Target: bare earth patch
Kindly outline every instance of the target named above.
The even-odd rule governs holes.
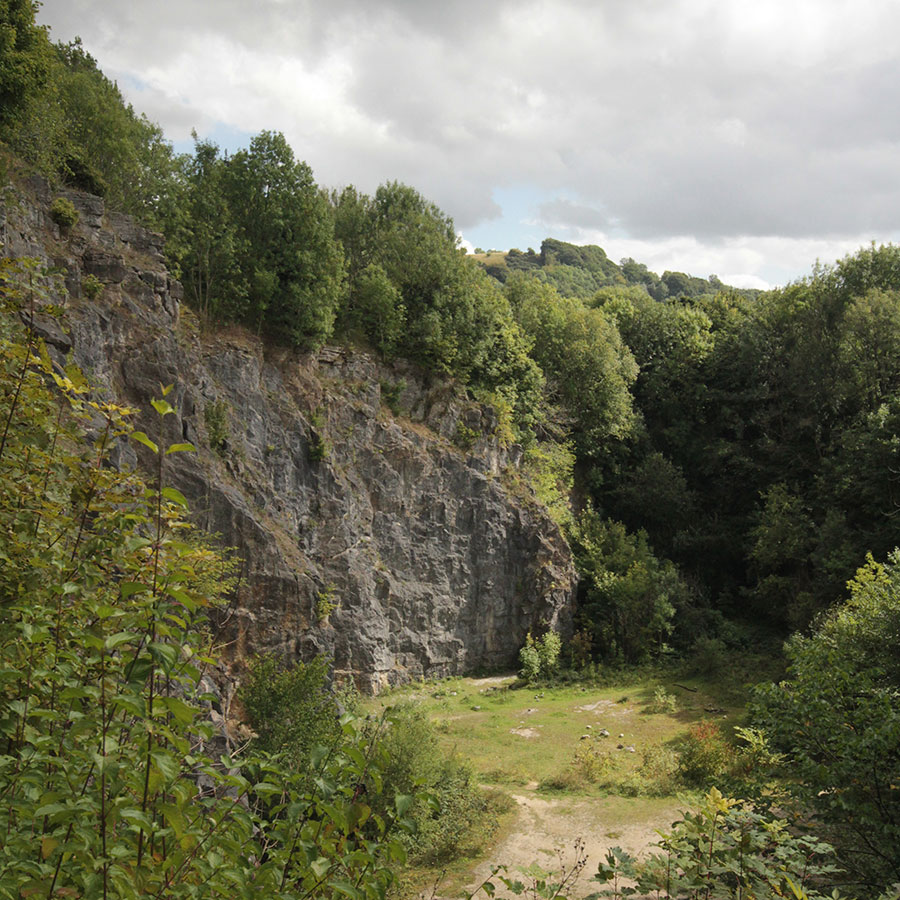
[[[614,717],[621,717],[626,716],[632,713],[634,709],[622,705],[611,700],[606,700],[602,699],[593,703],[576,707],[575,710],[579,712],[594,712],[598,715],[608,715]]]
[[[667,830],[679,817],[679,807],[670,801],[666,802],[634,800],[623,822],[623,814],[619,799],[592,799],[544,798],[528,791],[512,795],[518,804],[518,819],[509,836],[493,850],[490,859],[478,865],[472,873],[468,886],[471,891],[490,875],[492,863],[509,866],[510,875],[521,878],[519,870],[536,863],[545,870],[556,871],[573,866],[576,858],[576,840],[581,837],[588,860],[577,882],[568,895],[575,898],[584,897],[600,888],[591,878],[609,848],[618,846],[635,855],[644,854],[658,838],[657,830]]]
[[[510,729],[510,733],[517,735],[524,738],[531,739],[539,737],[540,735],[539,731],[535,728],[525,727],[516,728]]]

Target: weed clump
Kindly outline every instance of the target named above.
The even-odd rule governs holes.
[[[53,202],[50,209],[50,217],[61,229],[67,230],[73,227],[79,220],[79,213],[70,200],[63,197],[58,197]]]

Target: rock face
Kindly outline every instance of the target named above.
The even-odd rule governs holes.
[[[166,479],[188,497],[194,517],[243,558],[241,581],[225,626],[229,641],[225,656],[236,663],[253,653],[272,650],[292,659],[324,650],[333,656],[336,672],[370,691],[417,676],[444,675],[512,666],[527,632],[548,625],[569,632],[575,573],[564,537],[535,500],[505,487],[521,455],[498,444],[492,410],[468,402],[460,390],[401,363],[387,366],[364,354],[331,347],[309,355],[271,347],[239,328],[205,334],[193,313],[181,304],[181,287],[165,271],[161,239],[122,215],[106,213],[99,198],[76,192],[63,193],[81,213],[70,233],[61,233],[48,214],[53,196],[45,182],[34,179],[8,195],[0,217],[5,256],[35,256],[60,272],[48,289],[53,301],[67,306],[63,326],[37,313],[33,322],[58,360],[69,352],[99,391],[144,411],[163,385],[175,384],[169,399],[179,412],[162,420],[142,412],[137,426],[165,441],[191,441],[200,452],[168,457]],[[138,463],[132,445],[116,447],[117,465]],[[103,285],[98,297],[85,296],[94,278]]]

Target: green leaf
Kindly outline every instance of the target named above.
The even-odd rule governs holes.
[[[119,811],[120,818],[133,823],[143,828],[148,831],[152,830],[152,822],[146,813],[137,808],[126,808]]]
[[[188,502],[181,492],[172,487],[167,487],[162,489],[162,496],[179,505],[185,508],[189,506]]]
[[[106,638],[104,645],[107,650],[112,650],[124,644],[134,640],[138,636],[132,632],[119,632]]]
[[[162,776],[168,781],[173,781],[177,778],[180,768],[179,764],[174,755],[166,751],[158,750],[151,753],[151,757],[155,766]]]
[[[329,884],[332,890],[353,900],[363,900],[364,894],[351,883],[346,881],[336,881]]]
[[[282,790],[278,785],[267,782],[260,782],[253,785],[253,791],[262,797],[266,797],[278,794],[280,794]]]
[[[178,452],[196,452],[197,448],[191,443],[187,442],[181,443],[174,443],[169,446],[166,451],[166,455]]]
[[[395,804],[397,815],[401,817],[405,815],[414,802],[415,798],[413,795],[397,794],[395,798]]]
[[[175,697],[167,697],[162,700],[164,706],[173,716],[177,721],[183,724],[190,724],[196,716],[197,711],[182,699]]]
[[[149,646],[149,650],[151,655],[156,661],[160,663],[165,670],[171,669],[176,664],[178,651],[175,646],[161,642],[152,642]]]
[[[310,862],[310,868],[317,879],[323,879],[330,868],[331,862],[328,858],[320,857]]]
[[[151,404],[160,416],[164,416],[175,412],[174,408],[165,400],[160,400],[152,399]]]
[[[136,431],[131,434],[132,439],[133,439],[147,447],[155,454],[159,452],[159,448],[157,444],[150,439],[143,431]]]

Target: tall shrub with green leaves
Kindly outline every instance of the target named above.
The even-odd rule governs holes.
[[[383,769],[384,791],[380,801],[373,801],[374,808],[407,807],[406,814],[415,825],[415,829],[403,838],[411,857],[416,862],[431,863],[451,860],[460,856],[473,830],[486,815],[487,803],[484,795],[475,782],[471,769],[458,755],[440,749],[433,725],[421,707],[408,703],[393,708],[388,715],[386,728],[379,740],[379,746],[387,761]]]
[[[0,641],[0,898],[75,896],[89,898],[337,897],[383,898],[405,850],[391,835],[404,812],[398,805],[375,814],[360,786],[368,784],[377,797],[385,754],[346,718],[337,739],[313,752],[314,779],[286,771],[279,760],[214,758],[214,737],[200,685],[215,660],[205,613],[217,603],[216,585],[227,585],[231,565],[205,545],[184,519],[185,498],[165,481],[169,456],[192,449],[186,443],[159,447],[147,433],[129,431],[129,409],[91,399],[78,372],[59,373],[35,335],[22,329],[18,312],[35,305],[40,273],[2,259],[0,269]],[[150,483],[108,465],[109,447],[129,434],[149,451],[153,472]],[[152,403],[161,418],[174,413],[164,396]]]
[[[755,723],[764,730],[776,749],[785,753],[791,777],[788,783],[795,795],[813,810],[838,848],[843,862],[865,884],[878,887],[900,881],[900,658],[897,653],[897,638],[900,633],[900,552],[894,551],[882,565],[870,557],[849,584],[850,599],[822,620],[810,636],[796,635],[785,645],[790,665],[786,682],[758,687],[751,713]]]
[[[655,557],[644,533],[630,534],[621,523],[604,520],[593,510],[585,509],[572,532],[576,561],[583,578],[584,592],[581,609],[585,627],[592,633],[595,652],[603,658],[614,662],[637,663],[659,654],[673,628],[673,620],[677,607],[686,605],[690,600],[689,591],[673,563]]]
[[[306,767],[309,763],[313,747],[333,744],[341,734],[338,699],[330,687],[328,681],[330,660],[322,655],[304,663],[299,661],[288,667],[280,663],[276,656],[260,656],[252,662],[240,689],[239,696],[246,710],[248,720],[256,735],[256,744],[262,750],[276,757],[282,757],[295,766]]]
[[[797,834],[786,821],[760,812],[736,800],[725,797],[713,787],[697,811],[687,812],[659,842],[660,850],[639,861],[618,847],[609,851],[605,862],[601,862],[596,880],[613,886],[602,894],[617,899],[634,893],[669,900],[734,900],[752,897],[793,897],[797,900],[832,897],[821,888],[839,872],[830,845],[811,835]],[[636,880],[638,890],[620,885],[622,877]]]

